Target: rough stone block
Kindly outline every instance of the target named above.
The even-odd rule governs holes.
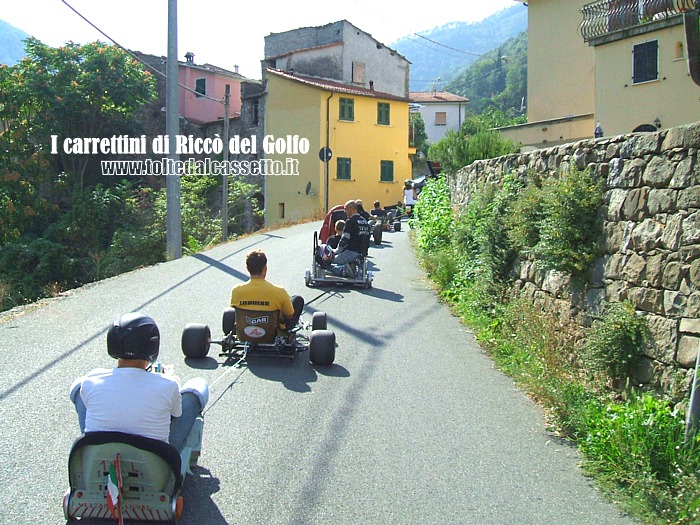
[[[636,251],[648,253],[661,245],[661,241],[664,229],[663,225],[659,222],[653,219],[645,219],[634,228],[631,237],[631,248]]]
[[[672,251],[677,251],[681,245],[683,217],[679,214],[668,216],[661,238],[661,245],[662,247]]]
[[[690,334],[700,336],[700,318],[683,318],[680,322],[680,326],[679,331],[686,334]]]
[[[662,316],[650,314],[647,318],[647,323],[650,337],[648,354],[652,357],[666,363],[670,363],[673,361],[678,339],[678,321],[674,319],[670,319]]]
[[[668,316],[672,316],[676,317],[684,314],[687,301],[687,297],[680,292],[664,290],[664,313]]]
[[[689,156],[679,162],[676,166],[674,174],[669,184],[669,188],[680,189],[684,189],[694,185],[698,185],[700,182],[698,175],[695,171],[696,156]]]
[[[659,214],[668,213],[676,211],[677,207],[676,203],[678,198],[679,193],[677,190],[669,189],[651,189],[649,193],[648,204],[648,208],[650,215],[654,216]]]
[[[677,291],[679,290],[680,284],[685,272],[684,266],[677,262],[673,261],[667,264],[663,272],[662,287],[668,290]]]
[[[644,287],[633,287],[628,290],[628,300],[634,305],[636,309],[646,312],[662,315],[664,314],[664,295],[663,291]]]
[[[684,245],[700,244],[700,212],[695,212],[685,218],[682,223],[682,230],[681,243]]]
[[[682,335],[679,340],[676,360],[681,367],[688,368],[696,367],[695,366],[698,354],[698,350],[700,343],[700,337],[688,335]]]
[[[667,159],[663,157],[655,156],[649,162],[642,176],[642,182],[654,188],[666,188],[674,175],[676,166]]]
[[[695,185],[678,192],[677,204],[677,208],[683,210],[697,209],[700,208],[700,186]]]
[[[629,190],[622,208],[622,218],[633,220],[641,220],[648,214],[647,201],[648,199],[649,189],[645,187]]]

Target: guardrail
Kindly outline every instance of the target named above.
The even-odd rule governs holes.
[[[582,9],[583,19],[580,30],[585,42],[598,37],[683,13],[695,9],[695,0],[599,0],[585,5]]]

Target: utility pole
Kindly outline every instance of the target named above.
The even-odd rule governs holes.
[[[222,217],[222,241],[226,241],[228,236],[228,174],[229,148],[229,119],[230,97],[230,84],[225,85],[224,107],[225,111],[223,128],[224,140],[223,156],[224,168],[223,172],[222,207],[221,215]]]
[[[181,193],[180,178],[175,167],[179,157],[176,151],[176,137],[179,133],[178,63],[177,56],[177,0],[168,0],[168,26],[166,94],[166,132],[169,148],[167,158],[168,169],[164,171],[166,178],[166,252],[168,260],[174,260],[182,257],[182,235],[180,197]]]

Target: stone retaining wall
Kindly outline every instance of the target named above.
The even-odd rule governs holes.
[[[689,390],[700,343],[700,167],[697,162],[700,145],[700,123],[657,132],[588,140],[476,162],[466,167],[449,179],[453,204],[457,208],[465,205],[476,187],[485,182],[500,183],[505,173],[523,173],[533,170],[545,176],[551,176],[573,165],[605,180],[605,195],[603,235],[600,242],[603,254],[592,269],[589,283],[582,289],[574,289],[569,276],[558,272],[542,270],[523,257],[515,268],[518,291],[582,326],[590,323],[591,317],[600,312],[605,302],[628,301],[648,318],[652,341],[636,365],[633,379],[674,397],[686,397]]]

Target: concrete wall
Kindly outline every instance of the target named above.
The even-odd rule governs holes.
[[[573,165],[605,180],[606,199],[601,213],[604,218],[603,233],[600,243],[603,253],[592,269],[589,282],[584,288],[573,286],[569,275],[539,269],[524,256],[514,268],[517,291],[581,328],[591,323],[592,316],[600,313],[605,302],[630,301],[639,313],[647,317],[651,333],[651,342],[636,364],[633,380],[679,400],[687,397],[700,344],[700,167],[697,162],[700,145],[700,123],[658,132],[635,134],[579,142],[476,162],[464,168],[450,179],[453,203],[458,208],[467,204],[477,185],[486,182],[499,183],[505,173],[524,173],[530,169],[549,177]]]

